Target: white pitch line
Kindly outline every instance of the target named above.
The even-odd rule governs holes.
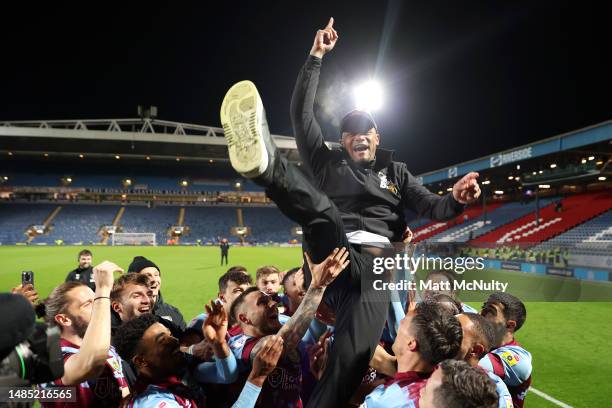
[[[554,404],[558,405],[559,407],[566,408],[573,408],[573,407],[552,397],[549,395],[532,387],[530,387],[528,392],[532,392],[537,395]]]

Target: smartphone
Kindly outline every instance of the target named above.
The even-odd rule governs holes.
[[[23,271],[22,274],[22,287],[24,287],[29,284],[31,284],[33,288],[34,286],[34,272],[32,271]]]

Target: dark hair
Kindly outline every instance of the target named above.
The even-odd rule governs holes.
[[[523,325],[527,316],[526,308],[522,301],[516,297],[508,293],[502,292],[497,292],[490,295],[483,307],[485,307],[493,303],[498,303],[504,305],[503,315],[506,320],[512,320],[516,321],[516,326],[514,330],[516,333]]]
[[[230,319],[234,319],[234,321],[239,322],[238,317],[237,315],[240,308],[244,302],[247,295],[251,293],[256,291],[260,291],[257,287],[253,286],[248,288],[237,297],[232,304],[231,308],[230,309]]]
[[[247,271],[247,268],[243,266],[239,265],[236,265],[231,267],[225,272],[228,273],[233,271],[237,271],[244,272],[246,275]]]
[[[61,313],[64,313],[68,306],[69,300],[67,296],[68,292],[78,287],[86,286],[84,283],[76,281],[71,281],[60,284],[52,291],[48,298],[44,300],[45,320],[48,323],[52,325],[57,325],[55,321],[55,316]]]
[[[456,360],[444,360],[439,367],[443,374],[443,379],[441,385],[435,390],[434,401],[437,407],[487,408],[497,408],[499,405],[499,399],[495,384],[488,376],[485,371],[477,367],[472,367],[464,361]]]
[[[281,283],[284,286],[286,283],[289,277],[293,276],[298,271],[302,268],[300,267],[295,267],[289,270],[285,273]]]
[[[496,332],[492,323],[484,317],[478,314],[474,313],[462,313],[467,317],[468,317],[474,326],[474,330],[478,336],[479,342],[480,340],[485,348],[483,355],[478,357],[481,358],[489,351],[496,346]]]
[[[78,259],[82,256],[93,256],[91,251],[87,249],[84,249],[80,251],[78,255]]]
[[[428,299],[437,303],[443,306],[450,314],[455,315],[461,313],[462,309],[461,304],[457,300],[450,296],[444,293],[435,293],[428,298]]]
[[[158,322],[158,321],[154,315],[148,313],[139,316],[123,323],[118,327],[113,338],[113,344],[116,350],[123,360],[130,362],[129,361],[137,354],[139,345],[147,329]]]
[[[455,357],[460,349],[463,336],[462,329],[460,322],[441,305],[437,303],[429,301],[418,303],[415,310],[416,314],[412,319],[411,323],[417,343],[419,353],[424,360],[431,365],[435,365],[443,360]]]
[[[143,274],[133,272],[122,275],[114,281],[113,287],[110,294],[110,298],[111,302],[117,301],[121,298],[123,291],[127,286],[131,284],[136,285],[140,285],[149,288],[150,282],[148,276]]]
[[[256,280],[260,280],[260,277],[264,277],[273,274],[279,274],[280,277],[280,271],[274,266],[268,265],[270,266],[263,266],[257,269],[256,274]]]
[[[252,285],[252,280],[251,276],[241,271],[237,270],[231,270],[222,275],[218,280],[219,292],[222,293],[226,291],[229,281],[234,282],[239,285],[245,284]]]

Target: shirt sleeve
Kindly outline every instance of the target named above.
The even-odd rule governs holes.
[[[479,365],[486,370],[492,372],[502,378],[505,384],[509,386],[517,386],[528,380],[531,374],[532,369],[531,358],[531,354],[524,349],[517,347],[502,347],[489,353],[479,361]]]
[[[314,105],[315,97],[319,81],[319,77],[322,61],[319,57],[309,56],[306,62],[301,69],[298,75],[292,96],[290,108],[290,114],[297,147],[301,158],[306,162],[316,177],[320,178],[327,162],[331,151],[325,144],[321,128],[315,117],[314,110]]]
[[[238,399],[232,406],[232,408],[250,408],[254,407],[261,391],[261,388],[247,381],[244,386]]]
[[[231,384],[237,380],[238,376],[237,360],[232,352],[225,359],[217,359],[216,357],[214,362],[207,362],[201,363],[195,368],[194,377],[198,382],[203,383]]]
[[[404,164],[401,171],[403,178],[403,183],[401,187],[401,193],[403,205],[420,216],[435,220],[444,221],[452,218],[458,215],[463,211],[465,206],[455,200],[451,193],[441,196],[435,194],[419,183],[416,179],[407,169]]]
[[[393,384],[385,388],[385,385],[379,385],[366,397],[364,403],[360,406],[363,408],[415,408],[413,403],[405,394],[405,393],[398,384]]]

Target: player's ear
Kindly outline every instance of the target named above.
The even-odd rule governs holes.
[[[143,356],[139,354],[136,354],[132,359],[132,363],[138,368],[144,367],[148,365],[147,364]]]
[[[251,321],[247,318],[245,314],[240,313],[238,316],[238,320],[242,323],[249,324],[250,322]]]
[[[469,353],[470,354],[477,358],[485,353],[485,347],[481,344],[476,343],[472,348]]]
[[[417,339],[412,338],[408,343],[408,349],[412,352],[416,352],[418,349],[418,344],[416,340]]]
[[[57,324],[61,326],[69,326],[71,325],[71,321],[69,317],[66,315],[62,313],[55,315],[54,319]]]
[[[111,308],[114,312],[119,313],[121,312],[121,305],[117,301],[111,303]]]
[[[510,331],[514,332],[516,327],[516,321],[514,320],[507,320],[506,324],[506,328]]]

